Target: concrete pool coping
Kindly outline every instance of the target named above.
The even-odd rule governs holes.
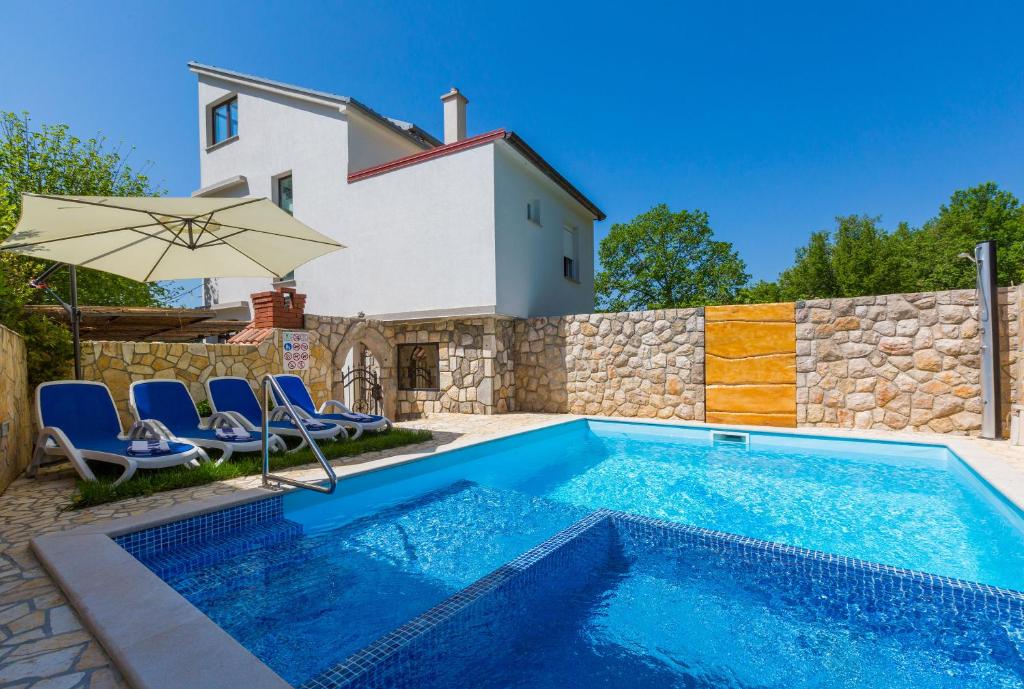
[[[112,539],[118,536],[281,494],[280,490],[257,488],[137,515],[33,538],[31,548],[132,687],[143,689],[207,688],[212,689],[289,689],[290,685]],[[738,431],[846,440],[866,440],[946,447],[1020,510],[1024,510],[1024,476],[972,438],[838,429],[795,429],[760,426],[725,425],[688,421],[565,415],[565,417],[471,442],[456,443],[438,452],[421,452],[375,460],[360,465],[336,467],[339,480],[476,446],[484,445],[531,431],[568,424],[583,419],[616,423]]]

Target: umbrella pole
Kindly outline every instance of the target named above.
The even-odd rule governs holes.
[[[73,341],[74,375],[76,380],[82,380],[81,355],[80,324],[81,314],[78,304],[78,296],[77,273],[76,266],[69,264],[70,290],[70,316]]]

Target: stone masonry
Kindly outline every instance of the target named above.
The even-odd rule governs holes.
[[[800,426],[912,430],[975,435],[981,426],[980,347],[976,292],[970,289],[936,293],[904,294],[800,302],[797,306],[797,421]],[[1020,294],[1017,288],[1000,289],[1003,409],[1009,411],[1009,399],[1020,399],[1016,361],[1021,347],[1019,333]]]
[[[386,322],[357,318],[324,317],[306,314],[306,328],[317,331],[331,352],[336,370],[342,369],[352,348],[359,343],[368,348],[379,366],[383,389],[385,414],[401,419],[446,412],[489,414],[513,411],[515,403],[515,384],[512,353],[513,328],[509,319],[486,317],[430,321]],[[437,390],[399,390],[397,383],[397,346],[411,343],[438,344],[439,377]],[[340,400],[344,391],[335,388],[333,395]]]
[[[130,424],[133,420],[128,405],[129,387],[132,381],[150,379],[176,379],[185,382],[195,402],[206,399],[205,382],[209,377],[226,375],[246,377],[255,385],[265,373],[282,373],[281,332],[277,330],[273,336],[256,345],[189,343],[123,342],[83,341],[82,346],[83,379],[105,382],[111,390],[123,423]],[[305,379],[316,401],[324,400],[331,386],[333,371],[329,354],[313,336],[312,340],[310,369],[300,374]]]
[[[26,345],[21,336],[0,325],[0,494],[25,468],[31,459],[33,428],[27,376]]]
[[[621,313],[595,314],[521,320],[515,322],[515,383],[516,408],[521,411],[560,412],[631,417],[696,420],[704,420],[704,309],[680,309]]]

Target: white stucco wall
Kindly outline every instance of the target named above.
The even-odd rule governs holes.
[[[350,250],[345,271],[358,286],[358,309],[369,315],[389,315],[444,310],[459,313],[493,313],[496,305],[495,281],[493,145],[488,145],[431,160],[352,183],[348,187],[346,214]]]
[[[425,150],[408,138],[392,130],[386,128],[362,115],[355,108],[348,111],[348,172],[354,172]]]
[[[248,189],[217,192],[221,196],[239,194],[274,198],[275,178],[290,173],[293,178],[295,216],[315,229],[344,243],[343,227],[339,222],[341,197],[336,190],[344,184],[347,165],[347,122],[337,106],[318,105],[201,75],[199,79],[200,158],[201,188],[237,175],[245,175]],[[238,94],[238,140],[207,149],[207,105],[231,93]],[[296,279],[309,285],[307,307],[313,313],[332,307],[327,294],[331,282],[313,285],[330,272],[313,263],[298,268]],[[251,293],[272,288],[270,278],[217,280],[214,287],[219,302],[247,300]]]
[[[347,174],[421,150],[414,141],[342,104],[317,104],[199,74],[201,188],[242,174],[248,183],[215,192],[217,196],[274,196],[276,177],[292,174],[295,217],[348,247],[302,266],[296,272],[296,288],[308,295],[307,311],[323,315],[404,317],[498,313],[516,317],[591,312],[593,304],[593,223],[585,209],[503,142],[488,144],[348,184]],[[207,106],[230,94],[237,94],[239,140],[207,148]],[[216,302],[244,301],[251,293],[272,288],[271,279],[236,279],[213,280],[210,291]],[[579,229],[580,284],[562,277],[562,224],[568,222]],[[541,198],[543,226],[539,228],[525,220],[525,203],[533,198]]]
[[[504,142],[495,146],[495,203],[497,274],[497,305],[500,313],[518,316],[538,316],[589,313],[594,310],[593,220],[586,210],[560,187]],[[579,282],[566,279],[563,274],[563,225],[577,228]],[[540,200],[540,226],[526,218],[526,204],[532,200]]]

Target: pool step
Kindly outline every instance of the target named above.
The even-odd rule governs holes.
[[[138,559],[162,579],[175,576],[268,546],[299,539],[303,534],[302,526],[286,519],[280,519],[246,527],[223,536],[211,539],[198,544],[179,546],[173,550]]]

